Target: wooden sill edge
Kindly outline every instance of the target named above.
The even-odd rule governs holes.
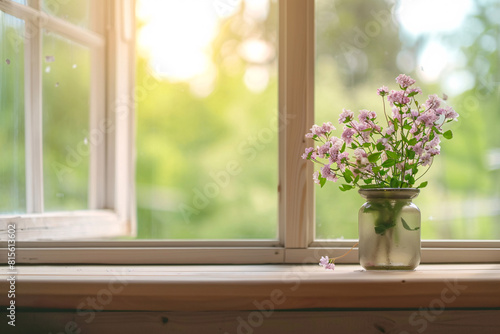
[[[100,307],[115,311],[125,310],[158,311],[197,311],[252,310],[267,306],[282,310],[327,308],[356,309],[385,308],[391,309],[432,307],[436,305],[451,308],[500,308],[500,264],[469,264],[465,265],[422,265],[414,272],[366,272],[358,265],[338,265],[335,271],[326,271],[316,265],[248,265],[124,266],[18,266],[16,278],[16,303],[19,307],[79,310]],[[9,291],[9,271],[3,265],[0,269],[0,291]],[[0,295],[0,306],[8,305],[7,292]]]

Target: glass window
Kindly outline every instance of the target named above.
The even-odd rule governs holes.
[[[138,238],[197,239],[256,239],[277,237],[277,159],[278,155],[277,96],[277,1],[209,1],[201,0],[179,1],[164,1],[139,0],[137,10],[138,20],[137,105],[137,182]]]
[[[90,53],[89,49],[53,33],[43,32],[42,72],[43,126],[44,182],[44,205],[46,211],[87,209],[90,149],[89,126],[90,94]]]
[[[25,155],[24,122],[24,41],[24,21],[7,14],[0,12],[0,138],[0,185],[0,213],[26,213]]]
[[[58,17],[78,26],[86,28],[89,28],[89,19],[90,5],[91,1],[85,0],[42,0],[42,10],[52,16]]]
[[[500,132],[496,129],[500,118],[499,28],[500,22],[500,1],[455,1],[451,7],[448,1],[419,1],[401,0],[393,2],[378,0],[367,2],[362,0],[344,1],[316,0],[317,57],[316,66],[316,123],[331,121],[337,123],[337,129],[343,129],[336,121],[343,108],[355,111],[366,109],[382,112],[382,102],[375,89],[383,85],[396,90],[395,77],[402,72],[412,76],[423,91],[421,100],[434,93],[448,96],[448,102],[460,115],[459,122],[453,124],[454,139],[441,143],[441,152],[424,178],[430,182],[415,201],[422,211],[422,238],[427,239],[499,239],[500,169]],[[357,210],[363,201],[355,191],[341,193],[337,185],[329,182],[324,188],[316,190],[316,235],[317,239],[357,238]]]

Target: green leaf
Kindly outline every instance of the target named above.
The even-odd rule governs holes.
[[[432,129],[435,133],[439,134],[443,134],[442,133],[437,127],[433,126]]]
[[[416,138],[412,138],[412,139],[408,141],[408,143],[411,147],[412,146],[416,145],[418,141],[417,140]]]
[[[356,149],[358,146],[356,144],[352,143],[351,146],[352,149]]]
[[[327,178],[319,177],[320,183],[321,188],[325,186],[323,185],[325,185],[327,180],[325,179]]]
[[[382,167],[386,168],[394,166],[396,164],[396,160],[390,159],[387,160],[382,163]]]
[[[368,156],[368,159],[370,163],[375,163],[378,159],[379,161],[380,155],[381,157],[382,152],[376,152],[378,153],[374,153]]]
[[[344,178],[347,181],[345,182],[351,183],[353,180],[354,175],[353,174],[350,170],[346,168],[344,174],[343,172]]]
[[[368,142],[369,143],[365,143],[361,146],[366,147],[368,147],[366,148],[370,147],[371,144]]]
[[[428,182],[429,181],[425,181],[421,183],[417,188],[425,188],[427,186]]]
[[[398,160],[400,157],[400,155],[398,153],[390,151],[386,151],[387,156],[392,159]]]
[[[372,128],[368,128],[366,129],[360,131],[362,132],[368,132],[372,131]]]
[[[451,130],[449,130],[443,133],[443,137],[447,139],[451,139],[453,138],[453,134]]]
[[[346,143],[344,142],[340,151],[340,153],[343,153],[345,151],[346,147]]]
[[[374,178],[368,178],[370,179],[365,179],[363,180],[366,185],[367,183],[367,185],[372,183],[373,179]]]
[[[414,159],[415,157],[415,151],[410,149],[408,149],[407,152],[407,157],[410,159]]]
[[[375,226],[375,232],[378,234],[382,235],[386,232],[385,231],[395,226],[395,224],[388,224],[390,225],[382,224],[384,225],[379,225]]]
[[[415,231],[420,229],[420,227],[415,227],[414,229],[410,228],[406,221],[402,218],[401,219],[402,223],[404,228],[407,230],[411,231]]]
[[[376,147],[378,151],[382,151],[385,150],[385,146],[380,142],[378,143],[377,143]]]
[[[342,185],[343,189],[340,190],[345,191],[355,188],[354,187],[354,186],[346,184],[344,184]]]
[[[401,183],[396,177],[392,177],[394,178],[391,178],[390,184],[391,188],[399,188],[399,187]]]

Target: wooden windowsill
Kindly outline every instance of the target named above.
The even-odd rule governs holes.
[[[317,265],[174,265],[58,266],[18,266],[16,281],[16,307],[78,310],[87,309],[154,311],[196,311],[251,310],[271,307],[282,310],[301,309],[363,309],[435,307],[442,304],[449,308],[500,308],[500,264],[467,264],[461,265],[421,265],[413,272],[367,272],[357,265],[337,265],[335,271],[326,271]],[[3,265],[0,269],[0,303],[2,307],[7,305],[8,271]]]

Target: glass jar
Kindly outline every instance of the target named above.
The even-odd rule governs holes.
[[[419,265],[420,261],[421,238],[420,234],[421,218],[420,210],[411,200],[419,195],[419,189],[397,188],[378,188],[376,189],[360,189],[359,194],[367,200],[360,209],[358,214],[359,236],[359,262],[367,270],[413,270]]]

